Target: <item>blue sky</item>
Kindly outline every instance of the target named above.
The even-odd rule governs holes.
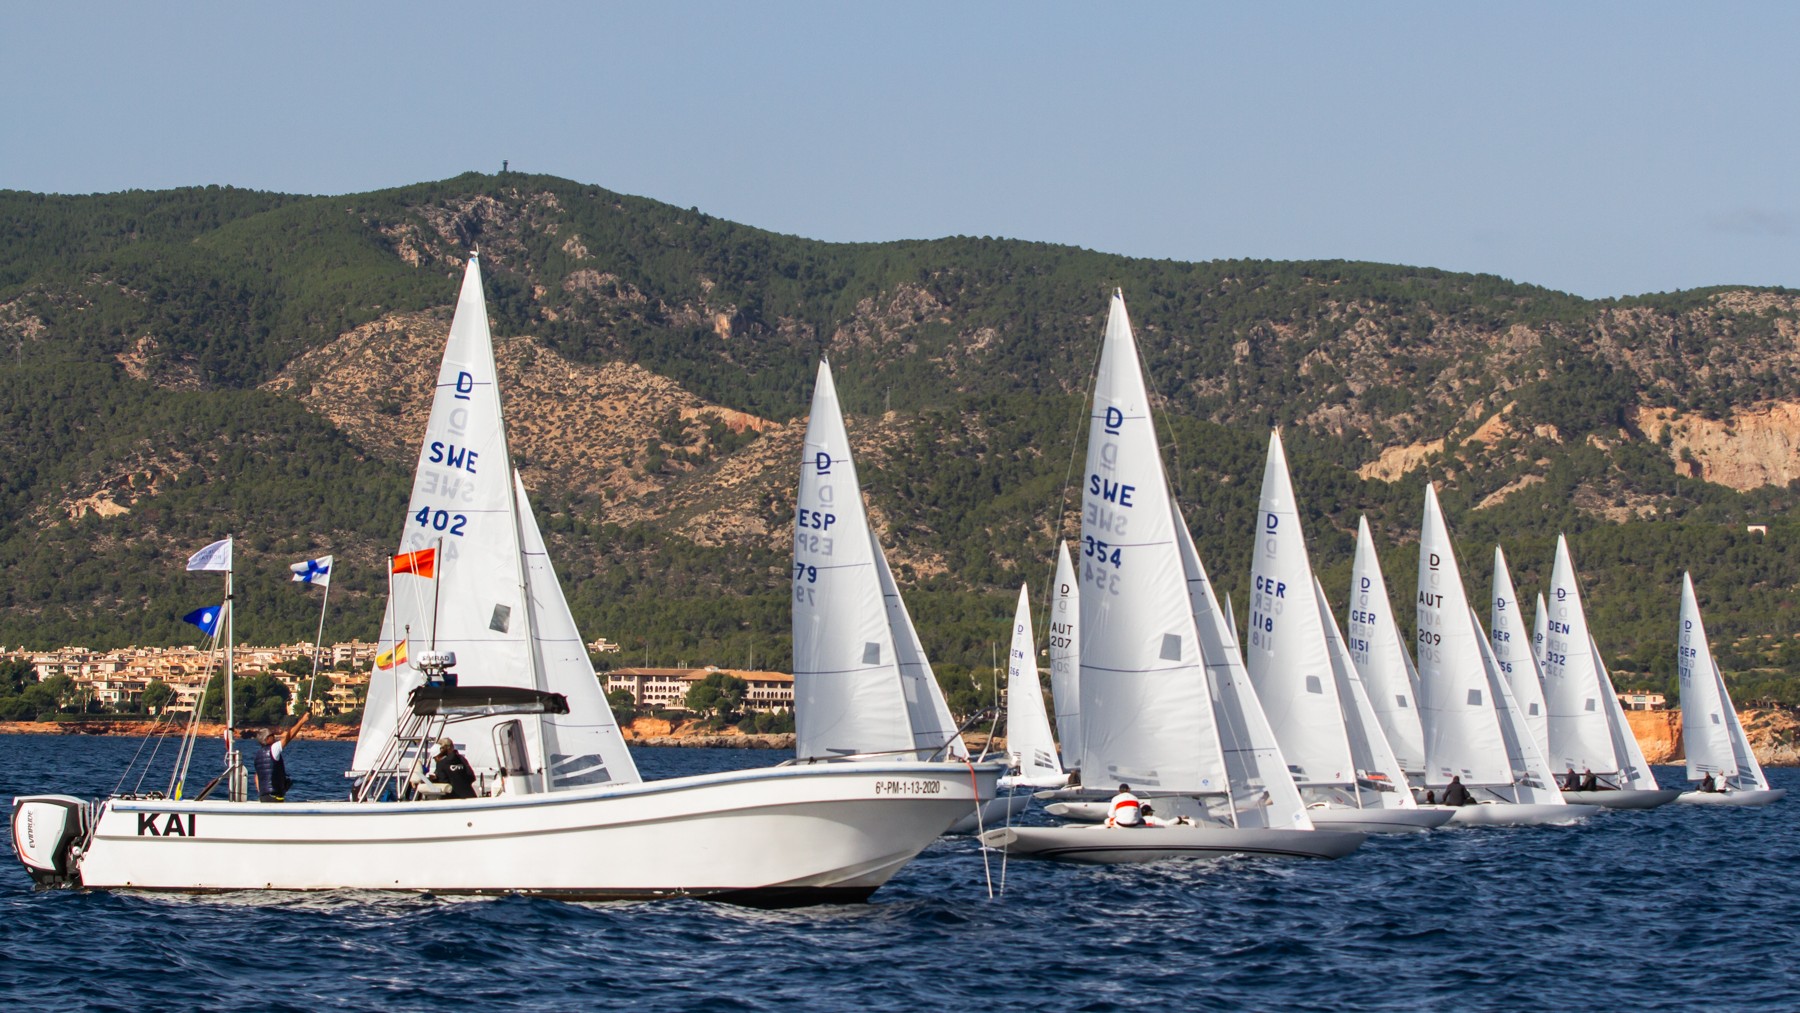
[[[1800,285],[1800,4],[1275,4],[849,3],[447,4],[10,4],[0,20],[0,187],[71,193],[212,183],[311,193],[359,192],[501,166],[560,175],[786,233],[834,241],[994,234],[1166,259],[1347,258],[1485,272],[1598,298],[1718,284]]]

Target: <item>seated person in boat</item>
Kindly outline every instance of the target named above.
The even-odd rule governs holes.
[[[449,785],[448,798],[476,798],[474,771],[464,756],[456,749],[452,740],[448,736],[438,739],[438,753],[429,777],[432,782]]]
[[[1580,790],[1580,781],[1572,765],[1569,766],[1560,786],[1561,790],[1570,791]]]
[[[1191,826],[1194,822],[1187,817],[1183,816],[1168,819],[1156,815],[1153,806],[1145,802],[1140,808],[1143,827],[1154,827]]]
[[[1466,787],[1460,782],[1460,776],[1453,776],[1444,793],[1443,804],[1451,806],[1463,806],[1475,804],[1473,797]]]
[[[1580,784],[1580,790],[1586,792],[1597,791],[1601,790],[1597,777],[1590,769],[1584,767],[1584,772]]]
[[[237,747],[247,768],[254,772],[257,787],[258,801],[266,803],[282,803],[293,783],[285,768],[285,748],[310,718],[310,711],[303,712],[295,724],[286,730],[270,729],[260,733],[253,729],[242,729]]]
[[[1128,784],[1120,783],[1118,792],[1110,801],[1106,827],[1139,827],[1143,825],[1140,800],[1131,792]]]

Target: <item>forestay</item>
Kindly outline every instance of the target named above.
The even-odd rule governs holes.
[[[1224,770],[1193,618],[1173,534],[1171,501],[1136,350],[1122,296],[1115,293],[1111,304],[1092,406],[1084,477],[1080,575],[1080,700],[1083,780],[1090,785],[1124,781],[1144,790],[1224,792]]]
[[[1009,652],[1007,693],[1006,735],[1010,764],[1019,772],[1015,782],[1045,787],[1060,786],[1066,779],[1057,756],[1036,663],[1037,655],[1029,608],[1027,588],[1022,584],[1016,610]]]
[[[1312,588],[1313,578],[1292,484],[1279,431],[1270,436],[1252,552],[1251,597],[1246,658],[1249,675],[1296,782],[1302,785],[1353,786],[1356,772],[1328,646]]]
[[[1049,626],[1049,653],[1051,668],[1051,686],[1056,716],[1056,729],[1060,742],[1063,768],[1068,769],[1079,765],[1081,754],[1079,674],[1080,670],[1078,622],[1080,607],[1079,587],[1066,543],[1059,538],[1057,563]]]
[[[1367,690],[1371,708],[1398,762],[1409,775],[1422,775],[1425,770],[1424,735],[1417,707],[1416,676],[1401,636],[1366,518],[1359,518],[1347,628],[1346,645]]]
[[[1542,682],[1535,651],[1527,634],[1513,582],[1502,549],[1495,547],[1490,639],[1496,661],[1523,713],[1524,719],[1541,754],[1549,756],[1548,723]]]
[[[372,671],[352,773],[366,773],[384,755],[398,730],[407,696],[424,678],[409,662],[428,650],[455,652],[457,674],[463,683],[543,689],[534,659],[523,594],[524,574],[501,405],[478,258],[472,255],[466,269],[436,384],[399,547],[401,554],[435,548],[435,578],[395,574],[379,642],[395,659],[391,668]],[[471,764],[478,769],[499,767],[491,729],[505,717],[458,722],[450,732]],[[535,764],[543,764],[541,734],[533,743]]]
[[[1559,535],[1549,591],[1549,607],[1544,654],[1544,687],[1548,713],[1549,758],[1559,771],[1568,767],[1611,777],[1620,768],[1601,695],[1611,692],[1611,686],[1602,686],[1573,563],[1564,538]]]
[[[1418,666],[1428,783],[1439,787],[1458,775],[1466,785],[1510,785],[1513,780],[1482,654],[1485,643],[1476,624],[1471,622],[1467,596],[1434,487],[1427,484],[1422,525],[1417,590]]]

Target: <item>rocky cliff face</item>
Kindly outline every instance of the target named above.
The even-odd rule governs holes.
[[[1794,712],[1776,709],[1740,710],[1739,716],[1758,762],[1768,766],[1800,766],[1800,719]],[[1647,760],[1653,764],[1679,764],[1685,760],[1681,737],[1681,713],[1675,710],[1660,711],[1627,711],[1627,718]]]

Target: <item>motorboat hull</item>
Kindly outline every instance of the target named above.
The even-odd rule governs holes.
[[[275,803],[111,799],[99,804],[90,836],[72,864],[72,882],[87,888],[187,892],[254,890],[358,890],[476,894],[535,894],[594,900],[699,896],[778,906],[865,899],[982,798],[990,797],[1002,766],[900,762],[813,764],[533,795],[405,803]]]
[[[1236,856],[1335,859],[1356,850],[1366,839],[1366,834],[1332,830],[1244,829],[1221,827],[1152,827],[1121,829],[1094,826],[1064,827],[1019,827],[991,830],[980,836],[983,844],[1014,857],[1101,864],[1128,864],[1180,859],[1210,860]]]
[[[1767,805],[1779,800],[1787,794],[1787,789],[1770,789],[1718,792],[1689,791],[1680,793],[1675,801],[1682,804],[1748,807]]]
[[[1595,805],[1608,809],[1650,809],[1675,801],[1680,794],[1679,790],[1666,790],[1628,789],[1597,791],[1575,791],[1563,789],[1561,793],[1567,803]]]
[[[1600,807],[1586,804],[1503,803],[1484,803],[1457,807],[1449,826],[1506,826],[1559,825],[1573,823],[1600,812]]]
[[[1424,832],[1441,827],[1450,822],[1457,812],[1453,809],[1438,807],[1422,807],[1403,809],[1332,807],[1308,808],[1307,814],[1316,827],[1327,830],[1348,831],[1373,834]]]
[[[948,835],[969,835],[1007,824],[1014,817],[1028,808],[1033,796],[1025,794],[1014,794],[995,797],[982,802],[976,811],[970,813],[950,826],[944,833]]]

